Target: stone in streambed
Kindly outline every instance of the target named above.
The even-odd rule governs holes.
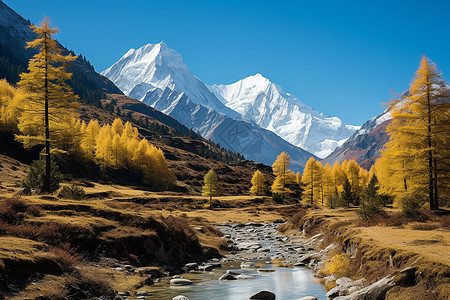
[[[260,300],[275,300],[275,294],[269,291],[263,291],[259,292],[250,297],[249,299]]]
[[[267,269],[261,268],[256,270],[259,272],[264,273],[276,272],[275,271],[277,270],[273,269]]]
[[[183,295],[179,295],[171,299],[174,300],[188,300],[190,299]]]
[[[256,269],[256,264],[253,262],[242,262],[240,266],[241,269]]]
[[[241,280],[245,280],[257,278],[254,276],[243,274],[241,274],[237,276],[236,275],[236,279]]]
[[[228,273],[223,274],[218,280],[220,281],[231,280],[236,280],[238,279],[234,276]]]
[[[188,285],[192,285],[193,283],[193,282],[187,279],[183,278],[175,278],[170,280],[170,285],[181,286]]]

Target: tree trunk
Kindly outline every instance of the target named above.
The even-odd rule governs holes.
[[[44,117],[45,139],[45,149],[46,163],[45,161],[46,171],[44,183],[44,193],[50,193],[51,177],[51,171],[50,148],[50,141],[49,118],[48,83],[48,55],[47,36],[48,35],[44,34],[44,47],[45,63],[44,86]]]
[[[434,184],[433,175],[433,155],[432,151],[431,130],[431,103],[430,96],[429,85],[427,85],[427,96],[428,122],[427,126],[428,134],[427,138],[428,144],[428,165],[429,181],[428,185],[429,193],[430,208],[431,210],[435,210],[437,209],[434,197],[434,191],[433,182]]]
[[[212,193],[210,193],[210,209],[212,210],[213,209],[212,202]]]

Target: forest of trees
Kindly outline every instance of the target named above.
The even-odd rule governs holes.
[[[427,57],[423,56],[415,77],[406,96],[390,103],[390,107],[392,111],[392,123],[387,129],[390,139],[382,153],[381,157],[376,163],[379,174],[381,190],[386,193],[394,195],[398,206],[406,205],[414,202],[418,207],[427,201],[431,210],[439,209],[439,200],[450,196],[450,91],[437,68]]]

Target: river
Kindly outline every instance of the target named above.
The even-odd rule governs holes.
[[[164,278],[154,285],[149,292],[149,299],[171,299],[178,295],[183,295],[192,300],[203,300],[207,299],[222,300],[248,300],[250,296],[260,291],[265,290],[272,292],[276,295],[276,299],[293,300],[306,296],[314,296],[320,299],[325,299],[326,290],[314,276],[311,270],[305,267],[282,267],[278,265],[287,263],[294,264],[301,255],[313,250],[304,246],[301,239],[294,235],[290,236],[279,235],[276,230],[277,224],[268,224],[248,223],[222,226],[218,227],[239,251],[233,251],[221,260],[221,267],[215,268],[211,271],[188,273],[181,275],[185,278],[191,280],[194,284],[186,286],[170,286],[169,282],[171,278]],[[251,279],[231,280],[217,280],[228,271],[235,275],[240,274],[246,275]],[[274,259],[278,264],[273,264]]]

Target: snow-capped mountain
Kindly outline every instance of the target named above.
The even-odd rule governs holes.
[[[213,140],[226,148],[244,155],[247,159],[266,164],[271,166],[278,154],[285,151],[290,155],[291,161],[291,169],[294,171],[301,171],[312,154],[287,142],[272,132],[261,128],[255,124],[246,121],[233,119],[210,108],[195,103],[184,93],[179,93],[168,88],[163,91],[159,90],[152,93],[147,93],[144,102],[166,114],[174,118],[188,127],[193,129],[201,134],[205,138]]]
[[[157,90],[163,91],[167,88],[173,91],[182,92],[186,94],[193,102],[213,109],[218,112],[223,113],[233,118],[240,119],[239,114],[227,107],[208,89],[206,85],[191,73],[180,54],[168,47],[163,41],[158,44],[148,44],[136,50],[131,48],[122,58],[101,74],[107,77],[120,87],[123,92],[130,97],[143,101],[147,93],[151,93]]]
[[[228,107],[236,111],[246,120],[251,120],[261,127],[274,132],[287,141],[312,153],[321,158],[326,157],[336,148],[344,143],[359,127],[345,124],[337,117],[328,117],[304,104],[293,95],[284,92],[280,87],[258,73],[229,85],[214,85],[209,87],[212,92]]]
[[[116,63],[102,73],[115,83],[126,95],[137,99],[174,118],[186,126],[198,132],[204,137],[212,140],[231,150],[242,153],[247,159],[271,165],[278,154],[284,151],[289,153],[293,170],[302,170],[307,161],[312,154],[289,143],[272,132],[264,129],[250,121],[244,121],[239,113],[226,106],[210,91],[206,85],[192,74],[184,62],[182,56],[162,42],[158,44],[148,44],[136,50],[131,49]]]

